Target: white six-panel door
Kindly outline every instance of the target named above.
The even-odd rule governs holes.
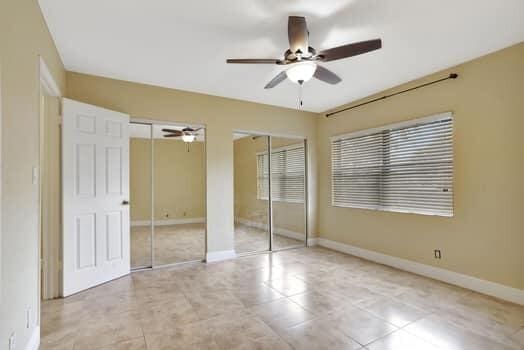
[[[130,273],[129,223],[129,115],[63,98],[62,159],[63,213],[63,296],[67,296]]]

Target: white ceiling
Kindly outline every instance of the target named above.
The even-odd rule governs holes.
[[[67,69],[73,71],[209,94],[293,108],[297,106],[298,87],[288,80],[273,89],[263,90],[264,85],[283,68],[270,65],[226,65],[225,58],[279,58],[287,48],[287,15],[306,15],[310,34],[310,45],[319,50],[346,43],[381,37],[384,49],[357,57],[324,64],[343,78],[343,82],[333,87],[312,79],[304,88],[304,109],[317,112],[323,111],[405,82],[514,44],[524,40],[524,0],[446,0],[434,1],[412,0],[244,0],[200,0],[184,1],[162,0],[143,1],[135,0],[39,0],[45,18]]]

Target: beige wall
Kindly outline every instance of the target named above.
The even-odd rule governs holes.
[[[188,153],[184,141],[176,140],[154,139],[154,156],[155,220],[161,220],[199,218],[205,218],[205,174],[204,167],[205,161],[204,142],[194,142],[190,145],[190,149]],[[151,217],[151,160],[151,139],[133,138],[130,143],[130,185],[131,221],[149,221]]]
[[[514,287],[524,289],[524,139],[521,134],[524,128],[524,43],[394,89],[385,93],[399,90],[456,72],[461,76],[455,81],[448,81],[345,112],[329,118],[322,116],[318,119],[319,189],[319,234],[324,238],[443,268]],[[454,196],[455,217],[449,218],[332,207],[330,191],[330,136],[434,114],[443,111],[454,111]],[[443,260],[434,260],[433,249],[442,249]]]
[[[69,98],[123,112],[137,118],[204,124],[206,128],[206,180],[207,246],[209,252],[233,250],[234,214],[233,191],[233,144],[232,135],[234,130],[245,130],[308,137],[312,151],[309,155],[310,173],[315,172],[316,130],[316,114],[241,101],[121,81],[74,73],[67,73],[68,94]],[[316,181],[310,181],[311,202],[309,227],[314,230],[316,223],[315,207],[316,199]]]
[[[254,140],[250,137],[240,138],[234,141],[234,162],[235,218],[237,220],[241,219],[263,224],[268,224],[268,204],[267,200],[261,200],[257,198],[257,153],[267,151],[267,137],[260,137]],[[304,203],[292,203],[273,201],[273,216],[275,232],[278,233],[280,228],[305,235],[305,224]],[[272,141],[273,148],[276,148],[297,143],[297,139],[281,138],[275,137]]]
[[[0,262],[0,338],[3,347],[11,333],[16,332],[18,348],[23,349],[36,328],[39,296],[38,273],[38,187],[31,182],[32,167],[39,164],[39,54],[44,58],[61,90],[68,85],[67,96],[77,100],[128,113],[135,117],[171,121],[201,123],[207,125],[207,181],[208,249],[212,251],[233,250],[233,129],[305,136],[309,139],[310,218],[309,226],[315,233],[317,214],[319,219],[318,229],[322,237],[433,265],[515,287],[524,290],[524,233],[523,138],[524,44],[476,60],[453,69],[462,75],[459,79],[419,90],[347,112],[330,119],[320,117],[316,122],[314,114],[240,101],[72,73],[66,75],[59,56],[44,22],[36,0],[1,0],[0,5],[0,36],[2,190]],[[455,115],[455,218],[446,218],[330,207],[330,185],[329,136],[404,120],[452,109]],[[442,250],[444,259],[437,261],[431,257],[434,247]],[[29,309],[31,326],[26,330],[26,313]],[[320,180],[317,213],[317,170]],[[424,78],[421,82],[441,76],[447,72]],[[316,151],[320,154],[317,166]]]
[[[2,191],[1,259],[0,332],[1,348],[7,347],[7,340],[12,332],[16,332],[16,349],[24,349],[35,329],[38,318],[38,304],[40,289],[38,283],[38,247],[39,211],[38,206],[39,186],[32,184],[32,167],[39,164],[39,54],[44,58],[61,90],[65,91],[65,71],[35,0],[1,0],[0,5],[0,52],[2,107]],[[26,313],[28,309],[30,314],[30,327],[26,329]]]

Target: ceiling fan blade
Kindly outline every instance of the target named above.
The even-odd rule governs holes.
[[[277,64],[282,60],[276,59],[228,59],[225,61],[229,64]]]
[[[174,134],[180,136],[184,133],[183,132],[179,130],[171,129],[162,129],[163,132],[166,132]]]
[[[175,129],[174,129],[163,128],[162,131],[164,132],[177,133],[182,131]]]
[[[268,89],[269,89],[274,87],[279,84],[286,79],[287,76],[285,71],[282,71],[276,76],[263,88]]]
[[[181,134],[165,134],[167,135],[163,135],[163,137],[179,137],[183,135]]]
[[[318,55],[322,57],[321,61],[327,62],[345,58],[355,56],[379,49],[382,47],[381,39],[375,39],[371,40],[353,43],[321,51]]]
[[[295,53],[299,50],[304,54],[308,53],[309,44],[308,41],[309,33],[308,31],[305,17],[295,16],[289,16],[288,21],[288,36],[290,47],[290,52]]]
[[[331,71],[321,66],[317,65],[316,72],[315,70],[314,77],[322,81],[333,85],[338,83],[342,81],[342,79],[337,75]]]

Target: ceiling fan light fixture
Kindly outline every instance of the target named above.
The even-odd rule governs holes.
[[[191,142],[195,141],[196,136],[192,134],[185,134],[183,135],[182,136],[182,140],[187,143],[191,143]]]
[[[317,66],[314,62],[301,62],[299,63],[293,64],[290,68],[286,70],[286,74],[289,79],[295,83],[300,84],[308,81],[312,78],[315,73]]]

